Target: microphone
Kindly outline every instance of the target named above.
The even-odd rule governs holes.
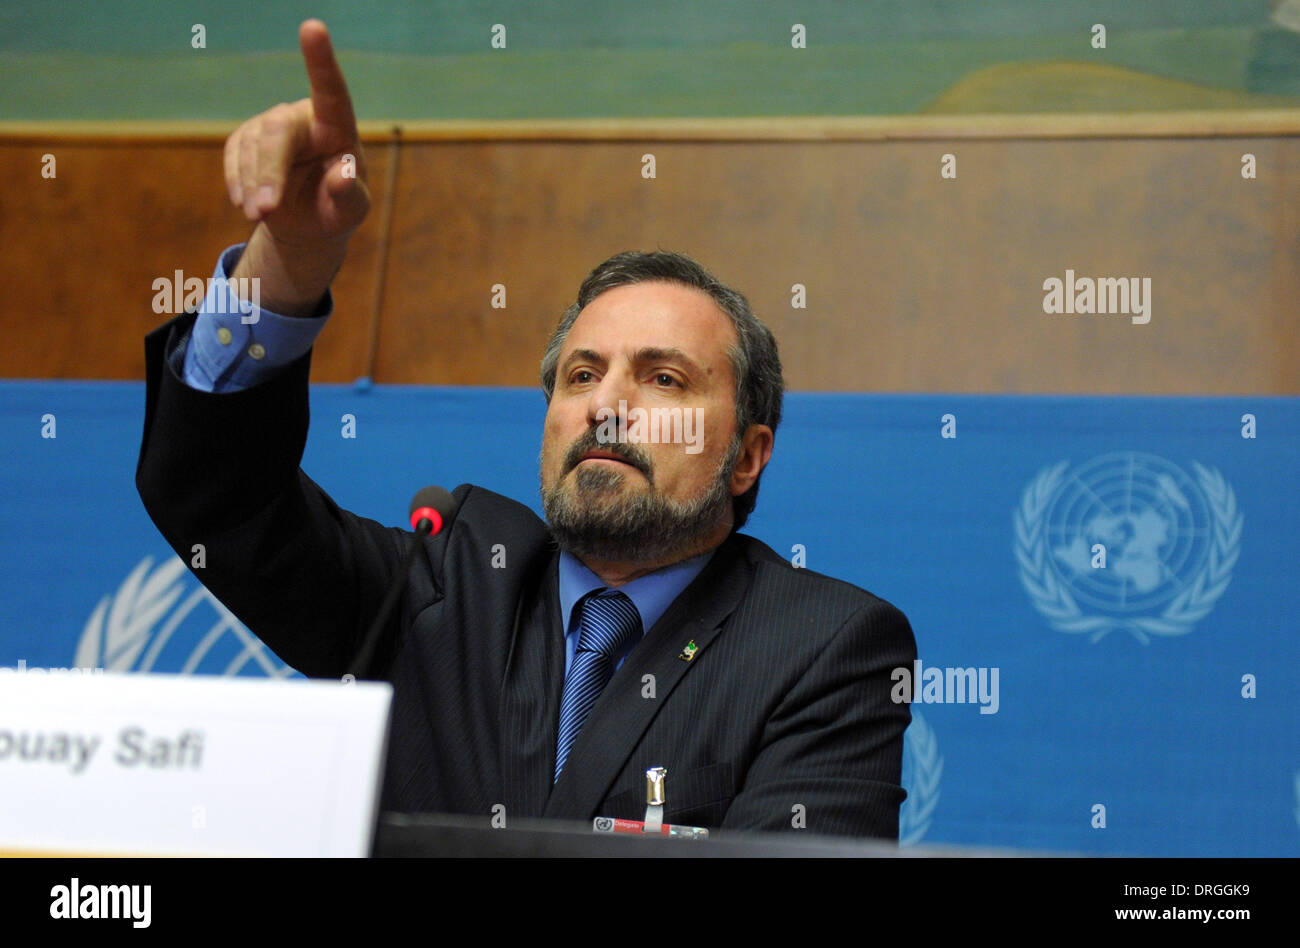
[[[427,532],[431,536],[439,533],[446,519],[450,516],[456,505],[454,498],[447,490],[438,486],[427,486],[416,493],[410,505],[409,511],[412,528],[418,533]],[[427,531],[422,528],[423,520],[431,521]]]
[[[407,583],[411,566],[420,548],[424,537],[436,535],[451,517],[456,507],[456,501],[446,489],[436,486],[428,486],[417,492],[410,505],[410,521],[414,532],[398,573],[394,579],[364,640],[347,673],[346,680],[356,680],[367,672],[386,626]]]

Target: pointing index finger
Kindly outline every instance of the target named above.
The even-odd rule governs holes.
[[[327,28],[321,20],[306,20],[300,27],[299,40],[310,83],[310,96],[314,118],[323,124],[343,130],[354,136],[356,123],[353,108],[344,77],[335,57]]]

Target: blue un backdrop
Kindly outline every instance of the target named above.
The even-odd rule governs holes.
[[[1300,651],[1297,647],[1300,399],[842,395],[793,393],[762,485],[758,506],[745,530],[795,562],[867,588],[903,609],[916,632],[921,662],[904,760],[903,842],[972,844],[1091,853],[1210,856],[1300,855]],[[190,673],[286,676],[294,674],[201,588],[154,529],[133,487],[145,396],[140,383],[0,381],[3,517],[0,521],[0,667],[101,667]],[[545,404],[539,391],[519,389],[315,386],[305,470],[343,506],[384,523],[401,524],[410,495],[425,484],[476,483],[539,508],[537,463]],[[958,689],[967,674],[987,686],[984,696]],[[356,438],[342,438],[344,414],[356,416]]]

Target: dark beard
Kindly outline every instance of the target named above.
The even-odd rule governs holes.
[[[633,473],[605,467],[578,468],[572,490],[541,487],[543,507],[552,535],[560,548],[580,558],[620,562],[641,562],[676,561],[691,553],[715,529],[732,500],[729,489],[730,474],[740,452],[741,439],[736,437],[705,494],[681,505],[658,494],[651,479],[647,490],[608,505],[603,502],[609,492],[617,490],[621,479]]]

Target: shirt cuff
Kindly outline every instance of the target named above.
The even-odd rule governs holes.
[[[295,361],[310,350],[333,309],[332,295],[328,289],[312,317],[288,317],[261,307],[257,278],[240,278],[231,283],[228,275],[238,262],[245,245],[237,244],[226,249],[219,259],[200,308],[186,349],[185,378],[192,385],[212,391],[231,391],[251,387],[273,375],[279,369]]]

